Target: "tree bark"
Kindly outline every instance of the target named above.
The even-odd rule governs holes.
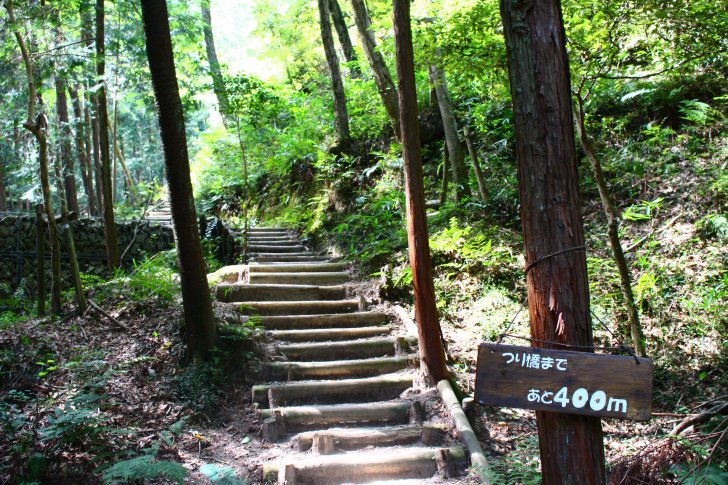
[[[440,205],[444,204],[447,200],[448,191],[449,187],[449,167],[450,163],[449,158],[449,152],[447,148],[447,143],[444,141],[443,150],[442,180],[440,195]]]
[[[222,73],[215,46],[212,25],[210,5],[210,0],[201,0],[201,8],[203,24],[203,31],[208,62],[213,85],[213,90],[217,98],[219,110],[224,123],[230,112],[229,101]]]
[[[350,74],[352,78],[357,78],[361,77],[361,72],[358,65],[358,61],[349,33],[345,18],[337,0],[329,0],[329,8],[335,30],[345,58],[349,68]]]
[[[472,134],[468,126],[464,126],[464,134],[467,147],[475,173],[480,196],[483,202],[486,203],[489,201],[489,195],[482,170],[479,163],[476,149],[473,141]]]
[[[588,285],[570,98],[570,81],[561,8],[559,0],[501,0],[500,5],[507,50],[516,136],[516,148],[527,276],[527,286],[532,338],[543,341],[591,347],[593,343],[589,305]],[[543,485],[573,485],[606,484],[606,478],[600,418],[537,411]],[[551,347],[549,343],[534,342],[536,346]]]
[[[334,101],[334,119],[335,129],[338,139],[338,145],[342,151],[346,151],[350,138],[350,132],[345,93],[339,65],[339,60],[335,49],[331,23],[331,15],[329,9],[329,0],[317,0],[319,13],[321,38],[324,47],[325,55],[331,78]]]
[[[85,112],[82,100],[78,93],[79,87],[77,86],[69,87],[69,93],[72,103],[75,121],[75,144],[85,192],[88,202],[88,212],[90,216],[96,215],[96,199],[93,186],[91,165],[88,157],[86,127],[83,113]]]
[[[73,232],[68,215],[69,209],[67,202],[67,195],[65,191],[63,174],[60,160],[56,158],[54,165],[61,208],[61,217],[62,231],[66,233],[69,260],[79,313],[85,312],[88,307],[81,280]]]
[[[389,70],[381,53],[377,48],[376,40],[371,27],[371,19],[367,8],[363,0],[351,0],[352,8],[354,13],[355,21],[360,38],[361,43],[374,77],[374,80],[386,111],[389,117],[396,137],[400,140],[400,118],[397,92]]]
[[[43,219],[43,213],[44,209],[42,204],[35,204],[35,211],[36,245],[36,268],[37,290],[37,304],[38,314],[42,316],[46,314],[46,299],[47,297],[45,275],[45,233]]]
[[[66,95],[67,84],[62,75],[57,72],[55,76],[56,106],[60,138],[59,142],[63,168],[63,183],[69,209],[79,214],[79,207],[75,176],[75,165],[73,161],[71,142],[72,136],[69,117],[67,96]]]
[[[6,199],[7,195],[6,194],[5,171],[5,168],[3,167],[4,163],[0,160],[0,211],[7,211]]]
[[[629,330],[626,340],[631,340],[639,357],[646,357],[646,352],[643,332],[640,324],[638,310],[634,300],[630,273],[619,236],[619,218],[611,198],[606,181],[604,177],[600,162],[596,155],[592,142],[587,134],[584,119],[583,99],[577,94],[577,108],[574,113],[575,122],[580,143],[590,163],[600,197],[604,214],[607,220],[607,232],[615,263],[620,276],[620,285],[626,309],[628,314]]]
[[[94,113],[91,122],[91,130],[90,134],[91,138],[91,144],[93,152],[93,164],[96,192],[96,196],[98,203],[96,216],[102,216],[104,207],[103,194],[102,172],[101,163],[101,150],[100,143],[98,114],[95,109],[98,105],[97,97],[96,94],[91,94],[91,103],[94,107]]]
[[[99,139],[101,166],[101,183],[103,198],[103,211],[104,231],[108,264],[109,268],[113,270],[120,266],[120,260],[117,231],[114,216],[111,165],[109,149],[108,119],[105,74],[105,19],[104,0],[96,0],[96,55],[97,81],[100,85],[96,95],[97,107],[96,111],[99,127]]]
[[[134,182],[126,164],[122,150],[120,149],[119,136],[117,132],[117,121],[111,124],[112,128],[113,148],[115,156],[115,160],[118,160],[121,167],[126,186],[130,197],[131,206],[136,206],[138,195]]]
[[[456,201],[460,202],[463,198],[472,195],[468,182],[467,168],[465,164],[465,156],[462,144],[459,139],[457,122],[447,88],[445,74],[437,66],[431,65],[429,72],[431,81],[435,87],[438,103],[443,125],[447,147],[449,151],[449,156],[452,169],[453,183],[455,187]]]
[[[418,339],[421,359],[431,378],[436,382],[448,378],[448,374],[435,302],[434,282],[432,276],[424,195],[421,152],[412,38],[410,19],[410,0],[393,0],[393,8],[400,115],[404,165],[407,225],[409,256],[413,279],[415,318],[418,328]]]
[[[159,121],[177,250],[186,327],[185,336],[189,352],[194,356],[205,358],[214,345],[216,338],[216,330],[196,216],[191,182],[183,112],[175,69],[166,0],[142,0],[142,10],[147,52],[154,91],[158,107]]]

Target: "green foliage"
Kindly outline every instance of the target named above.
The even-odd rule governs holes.
[[[539,454],[538,447],[538,437],[534,435],[519,441],[514,449],[500,459],[493,460],[491,464],[491,472],[490,477],[493,483],[518,483],[524,485],[537,485],[541,483]]]
[[[149,298],[154,298],[161,302],[169,303],[174,299],[177,293],[179,286],[175,279],[175,273],[170,267],[170,261],[174,254],[173,250],[165,254],[160,252],[161,256],[154,257],[140,262],[134,261],[132,270],[127,277],[122,269],[116,277],[124,280],[130,291],[128,294],[133,300],[141,300]]]
[[[247,485],[248,481],[237,477],[235,469],[229,466],[210,463],[200,466],[200,472],[208,478],[212,484],[221,485]]]
[[[700,219],[696,224],[696,230],[699,237],[704,240],[709,240],[714,239],[720,241],[728,240],[728,219],[725,215],[719,214],[711,214]]]
[[[220,393],[219,385],[224,377],[223,371],[220,366],[214,363],[194,363],[186,367],[174,378],[173,383],[175,387],[174,396],[179,400],[196,413],[206,413],[212,411]]]
[[[104,483],[111,484],[116,484],[127,483],[152,479],[163,478],[173,481],[179,484],[184,484],[188,474],[186,469],[180,464],[176,462],[165,460],[159,461],[154,456],[148,455],[143,455],[134,458],[118,462],[104,471],[102,476]]]

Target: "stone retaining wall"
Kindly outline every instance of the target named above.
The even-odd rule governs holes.
[[[36,234],[34,217],[27,215],[0,217],[0,298],[7,298],[19,289],[29,294],[34,294],[36,289]],[[124,258],[123,265],[130,265],[133,260],[139,260],[157,252],[174,248],[172,227],[146,222],[129,221],[117,223],[120,251],[122,252],[133,242]],[[74,233],[75,245],[81,272],[99,276],[107,275],[105,242],[102,221],[94,219],[82,219],[71,223]],[[64,289],[72,287],[67,251],[66,237],[61,224],[58,224],[61,248]],[[47,281],[50,281],[50,251],[46,227],[45,249]],[[134,239],[134,229],[138,225],[137,234]]]

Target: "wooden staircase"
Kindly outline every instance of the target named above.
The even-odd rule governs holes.
[[[447,478],[462,475],[467,465],[467,452],[457,443],[453,445],[446,426],[428,421],[433,395],[420,393],[414,387],[418,361],[415,337],[401,335],[385,313],[367,310],[367,300],[351,293],[346,265],[310,251],[303,242],[283,228],[253,228],[249,234],[250,259],[247,282],[218,284],[216,297],[246,313],[267,331],[278,356],[269,366],[269,382],[261,382],[252,388],[252,400],[261,409],[261,439],[293,448],[284,457],[264,465],[263,483],[325,485],[378,483],[383,480],[396,480],[388,483],[447,483]]]

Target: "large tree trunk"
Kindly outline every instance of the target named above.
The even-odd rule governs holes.
[[[527,276],[527,285],[531,331],[535,346],[551,347],[550,342],[593,347],[583,229],[581,215],[570,96],[569,70],[565,47],[565,36],[559,0],[527,1],[500,0],[507,49],[516,136],[516,148]],[[600,418],[539,411],[537,415],[543,485],[573,485],[606,484],[606,478]]]
[[[230,113],[229,102],[224,82],[220,64],[218,59],[214,39],[212,25],[210,5],[210,0],[201,0],[201,8],[203,24],[203,30],[207,56],[211,76],[213,84],[213,90],[217,98],[219,110],[223,120],[223,122]]]
[[[344,15],[337,0],[329,0],[329,7],[334,27],[346,61],[349,65],[350,76],[356,78],[361,77],[361,73],[359,68],[355,51],[353,47]]]
[[[393,0],[393,6],[399,100],[404,168],[409,257],[413,279],[415,318],[418,328],[418,339],[421,359],[435,383],[448,378],[448,374],[435,302],[434,286],[431,268],[427,223],[425,209],[421,152],[412,38],[410,19],[410,0]]]
[[[35,117],[35,104],[37,97],[37,93],[31,58],[22,34],[17,27],[11,0],[6,0],[5,5],[19,47],[26,71],[28,95],[27,120],[23,126],[33,134],[38,144],[39,154],[40,184],[48,221],[52,266],[52,282],[51,311],[57,314],[61,313],[61,281],[60,258],[60,247],[57,235],[57,228],[51,202],[51,197],[48,172],[48,149],[47,140],[48,120],[45,114],[41,112]]]
[[[186,328],[186,340],[189,352],[197,357],[206,357],[216,341],[216,329],[199,234],[191,182],[183,112],[175,69],[167,9],[165,0],[143,0],[142,5],[143,19],[146,38],[147,53],[159,115],[159,120],[177,249]]]
[[[110,269],[117,269],[120,265],[120,257],[118,243],[117,230],[114,218],[111,162],[109,146],[108,120],[105,75],[105,19],[104,0],[96,0],[96,53],[97,81],[100,85],[96,95],[97,105],[96,110],[99,127],[99,139],[101,166],[101,183],[103,198],[103,211],[104,231],[108,264]]]
[[[96,216],[102,216],[104,207],[103,196],[102,170],[101,163],[101,149],[100,145],[98,113],[96,111],[96,107],[98,106],[98,102],[96,94],[91,94],[91,103],[94,107],[94,113],[91,122],[91,129],[90,133],[91,139],[91,144],[93,152],[93,171],[95,180],[96,196],[98,203]]]
[[[78,94],[79,86],[69,87],[69,92],[72,102],[75,121],[75,141],[77,154],[81,171],[84,189],[88,202],[88,212],[90,216],[96,215],[96,199],[93,186],[91,164],[88,156],[89,154],[84,116],[85,107],[83,106],[82,99]]]
[[[371,26],[371,19],[367,8],[363,0],[351,0],[352,8],[354,13],[355,21],[360,38],[362,46],[372,71],[376,85],[386,111],[389,117],[396,137],[400,140],[400,119],[397,92],[389,70],[381,53],[377,48],[377,44]]]
[[[62,158],[63,170],[63,183],[69,210],[79,213],[79,207],[75,176],[75,165],[73,160],[71,144],[72,134],[70,124],[66,92],[67,84],[60,73],[56,73],[55,78],[57,120],[59,125],[60,145],[60,153]]]
[[[329,9],[329,0],[317,0],[319,12],[321,37],[330,74],[332,85],[332,89],[334,100],[334,119],[335,129],[338,139],[338,145],[341,151],[346,151],[350,138],[350,132],[345,93],[339,65],[339,60],[335,49],[331,23],[331,15]]]
[[[459,139],[457,123],[447,87],[445,75],[437,66],[431,65],[429,72],[431,81],[435,87],[440,112],[443,124],[452,171],[453,181],[455,187],[456,201],[461,201],[464,197],[472,195],[468,182],[467,168],[465,164],[465,156],[462,144]]]
[[[615,263],[620,276],[620,286],[628,315],[629,329],[627,340],[631,340],[639,357],[646,357],[646,352],[643,334],[631,284],[631,277],[619,236],[619,218],[611,198],[606,181],[603,174],[600,162],[596,155],[593,145],[586,131],[584,119],[583,99],[577,94],[577,108],[574,113],[577,130],[581,146],[590,162],[602,204],[603,211],[607,220],[607,232]]]
[[[468,126],[464,126],[464,134],[468,151],[470,156],[477,182],[480,196],[483,202],[486,203],[489,201],[489,195],[483,174],[478,160],[477,151],[475,147],[471,131]]]

